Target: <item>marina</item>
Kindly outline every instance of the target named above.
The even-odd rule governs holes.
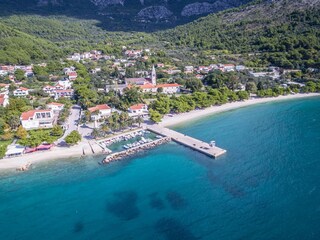
[[[151,125],[147,127],[148,130],[160,135],[167,137],[169,137],[174,141],[180,144],[188,147],[199,152],[211,157],[216,158],[226,153],[226,150],[223,149],[215,146],[215,141],[211,141],[211,143],[210,144],[202,141],[183,134],[167,128],[157,125]]]
[[[114,161],[117,161],[135,154],[142,151],[153,148],[162,144],[164,144],[172,140],[168,137],[163,137],[156,140],[139,145],[126,150],[108,155],[101,163],[102,164],[108,164]]]

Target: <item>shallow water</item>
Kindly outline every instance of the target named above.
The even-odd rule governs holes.
[[[173,143],[166,144],[126,160],[105,166],[97,165],[101,157],[78,160],[53,161],[49,163],[38,165],[29,172],[0,174],[0,239],[192,239],[319,239],[320,235],[320,98],[307,99],[264,104],[231,111],[176,127],[177,130],[206,141],[216,140],[218,146],[228,150],[226,155],[214,160],[194,151]]]

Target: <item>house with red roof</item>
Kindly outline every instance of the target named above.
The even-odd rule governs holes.
[[[48,110],[32,110],[25,112],[22,113],[20,119],[22,126],[27,130],[45,128],[52,128],[54,123],[54,115],[52,110],[46,109]]]
[[[1,94],[0,95],[0,106],[5,107],[8,105],[9,105],[9,96],[5,93]]]
[[[54,95],[55,93],[54,97],[55,95],[55,100],[56,100],[63,97],[66,98],[72,98],[74,95],[74,90],[72,89],[67,89],[63,90],[55,90]]]
[[[48,86],[43,87],[42,89],[43,91],[51,96],[54,96],[54,93],[56,89],[54,86],[46,85]]]
[[[77,72],[75,71],[69,71],[71,72],[67,72],[68,78],[70,81],[76,80],[77,78]]]
[[[49,103],[45,106],[47,106],[47,109],[49,109],[53,111],[55,113],[59,113],[62,109],[63,111],[64,105],[65,104],[54,102],[50,102],[52,103]]]
[[[88,108],[88,110],[91,114],[91,120],[95,121],[107,117],[111,115],[112,109],[106,104],[100,104],[102,105],[97,105],[94,107]]]
[[[158,91],[158,89],[162,89],[162,93],[168,94],[172,94],[179,93],[180,91],[180,85],[176,83],[167,83],[165,84],[159,84],[155,85],[151,84],[147,84],[139,86],[145,94],[146,93],[157,93]]]
[[[149,114],[147,105],[145,104],[136,104],[131,106],[130,106],[128,110],[130,116],[143,115],[147,115]]]
[[[29,89],[27,88],[21,87],[19,88],[14,91],[13,90],[13,95],[19,97],[24,97],[29,95]]]

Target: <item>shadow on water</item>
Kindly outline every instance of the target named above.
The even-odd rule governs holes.
[[[150,200],[149,200],[150,202],[149,203],[151,208],[159,210],[165,209],[165,205],[163,200],[158,196],[158,193],[153,193],[149,195]]]
[[[179,239],[188,240],[192,240],[197,239],[190,230],[186,227],[180,222],[175,219],[171,218],[162,218],[157,221],[155,226],[156,232],[162,235],[168,240],[175,240]]]
[[[166,198],[170,205],[172,209],[177,210],[179,210],[183,209],[187,206],[187,202],[186,201],[178,192],[174,191],[168,191],[166,194]]]
[[[80,221],[78,223],[77,221],[74,225],[73,231],[74,233],[78,233],[82,232],[84,228],[84,224]]]
[[[226,192],[230,194],[234,197],[243,197],[245,194],[244,190],[237,186],[238,185],[231,184],[223,180],[212,172],[213,171],[208,171],[207,175],[209,180],[212,184],[221,186]]]
[[[132,191],[125,191],[121,192],[118,192],[114,193],[113,197],[113,201],[109,202],[107,202],[107,208],[108,212],[116,216],[121,219],[126,221],[131,220],[138,217],[140,215],[140,211],[136,205],[138,197],[136,192]]]

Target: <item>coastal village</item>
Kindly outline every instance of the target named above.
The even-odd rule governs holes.
[[[100,51],[94,50],[82,53],[74,53],[61,62],[52,62],[28,65],[0,65],[0,106],[3,117],[5,112],[11,118],[0,117],[0,157],[9,158],[22,156],[36,152],[48,151],[52,148],[61,148],[81,143],[81,155],[96,153],[111,153],[110,149],[100,144],[101,139],[117,136],[125,131],[145,128],[149,124],[160,122],[164,115],[170,115],[204,108],[225,103],[259,97],[271,97],[302,92],[318,92],[320,87],[311,81],[305,82],[295,82],[293,77],[301,75],[301,71],[292,69],[281,69],[277,67],[259,68],[254,68],[232,63],[213,63],[208,65],[198,66],[156,62],[155,52],[150,49],[144,49],[138,50],[124,47],[121,58],[111,55],[107,55]],[[215,145],[214,141],[206,146],[193,147],[205,153],[210,152],[209,148]],[[221,149],[221,153],[208,154],[213,156],[222,154],[226,151]],[[318,69],[307,69],[311,72],[318,72]],[[172,133],[162,136],[167,137],[172,137]],[[161,132],[158,130],[154,132],[161,136]],[[140,144],[146,144],[150,147],[143,139]]]

